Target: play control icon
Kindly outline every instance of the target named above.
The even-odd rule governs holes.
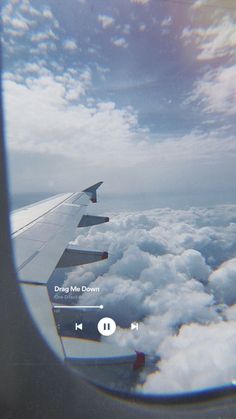
[[[80,330],[82,331],[83,329],[83,324],[81,323],[78,324],[76,321],[75,326],[75,331]]]
[[[98,323],[97,328],[100,334],[104,336],[111,336],[116,330],[116,324],[114,320],[110,318],[106,317],[104,318],[102,318]]]
[[[130,325],[131,330],[137,330],[138,331],[139,326],[137,322],[135,322],[131,323],[131,327]]]

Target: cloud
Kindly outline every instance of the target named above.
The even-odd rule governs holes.
[[[58,37],[50,28],[48,31],[42,32],[33,33],[31,37],[31,41],[34,42],[39,42],[44,41],[50,39],[57,40],[58,38]]]
[[[236,28],[235,17],[226,14],[219,13],[211,16],[210,14],[206,25],[199,27],[185,27],[182,33],[182,38],[187,46],[190,43],[194,45],[199,52],[197,56],[197,60],[210,60],[221,57],[235,57],[236,35]]]
[[[28,27],[27,23],[20,19],[14,18],[11,20],[11,24],[14,29],[18,29],[20,30],[27,31],[29,29],[29,25]]]
[[[128,44],[125,38],[121,37],[119,38],[112,38],[112,40],[111,40],[114,46],[115,45],[116,47],[127,48],[128,46]]]
[[[165,18],[164,18],[161,23],[161,26],[165,28],[170,26],[172,23],[172,18],[173,17],[169,16]]]
[[[41,70],[42,72],[42,67],[38,64],[35,62],[31,62],[30,64],[30,62],[25,65],[25,69],[26,73],[33,73],[40,74]],[[11,79],[14,80],[14,79],[15,78]]]
[[[26,84],[19,84],[11,79],[11,74],[7,75],[8,79],[5,84],[7,114],[10,119],[8,126],[9,140],[14,149],[29,151],[46,152],[74,156],[81,161],[82,165],[94,163],[90,160],[91,156],[95,163],[100,164],[100,159],[108,158],[109,162],[114,161],[123,166],[125,159],[117,160],[117,155],[121,150],[129,156],[133,151],[131,143],[133,135],[132,131],[136,126],[137,122],[136,115],[130,110],[117,108],[113,102],[98,102],[92,107],[87,107],[77,102],[85,93],[91,83],[91,73],[86,70],[74,76],[70,71],[54,77],[50,71],[41,72],[38,78],[26,77]],[[137,159],[143,159],[141,150],[137,144],[136,151]],[[21,106],[24,106],[27,117],[22,119]],[[27,129],[28,133],[24,140],[22,133]],[[67,138],[67,153],[65,149],[65,138]],[[42,121],[47,119],[47,124],[42,126]],[[77,101],[76,106],[70,101]],[[18,125],[18,136],[15,130]],[[101,142],[97,141],[99,135]]]
[[[2,11],[3,33],[6,37],[19,37],[23,36],[29,31],[30,27],[30,22],[24,18],[21,14],[17,14],[15,17],[12,9],[6,6],[5,6]],[[9,42],[9,38],[5,39]]]
[[[38,43],[36,48],[34,49],[33,47],[30,51],[32,52],[30,53],[42,54],[46,54],[50,51],[56,51],[57,47],[54,41],[42,41]]]
[[[205,112],[211,113],[216,112],[223,113],[227,115],[235,115],[236,111],[236,65],[232,65],[227,67],[220,67],[215,70],[211,70],[205,73],[204,76],[195,83],[195,87],[191,96],[192,101],[199,100],[202,104]]]
[[[97,17],[98,22],[102,24],[103,29],[106,29],[114,24],[115,20],[113,17],[106,15],[98,15],[98,19]]]
[[[130,0],[131,3],[136,3],[137,4],[144,5],[148,4],[150,0]]]
[[[226,319],[229,320],[236,320],[236,304],[233,304],[235,305],[226,308],[225,311]]]
[[[137,386],[136,391],[159,394],[191,391],[227,384],[235,379],[236,305],[228,306],[236,302],[235,273],[235,220],[236,206],[225,206],[209,208],[192,208],[188,210],[173,210],[166,208],[140,212],[128,212],[111,216],[110,223],[102,226],[95,226],[81,233],[75,242],[82,248],[108,249],[110,256],[106,261],[80,267],[67,274],[65,285],[89,285],[100,288],[100,293],[83,293],[78,302],[84,305],[104,304],[104,314],[113,317],[118,325],[117,332],[110,338],[110,342],[124,347],[128,347],[161,358],[151,372],[145,371],[142,377],[142,383]],[[134,334],[129,328],[131,321],[139,321],[139,334]],[[225,261],[222,265],[222,256]]]
[[[207,5],[208,1],[209,0],[196,0],[191,7],[193,8],[191,9],[195,9],[203,7]]]
[[[66,50],[73,51],[77,49],[77,45],[75,40],[71,39],[67,39],[69,40],[65,40],[63,43],[63,48]]]
[[[24,13],[28,14],[32,16],[40,16],[40,11],[35,8],[31,5],[29,0],[23,0],[19,6],[20,10]]]
[[[199,78],[194,84],[194,88],[190,100],[198,100],[204,112],[213,113],[222,113],[229,116],[235,115],[236,107],[236,89],[235,78],[236,70],[235,57],[236,35],[235,13],[222,10],[222,8],[217,9],[216,4],[216,13],[207,15],[200,27],[199,23],[200,13],[202,13],[202,6],[209,4],[206,2],[196,2],[193,6],[196,14],[196,18],[192,25],[184,28],[182,36],[186,48],[194,46],[197,60],[212,62],[212,67],[204,68]],[[216,58],[219,62],[219,65],[214,65]]]
[[[195,389],[202,390],[211,387],[223,386],[230,383],[234,380],[236,375],[235,356],[236,332],[235,334],[236,321],[222,322],[215,324],[203,325],[194,324],[183,326],[177,336],[173,336],[166,338],[160,346],[159,351],[161,358],[159,365],[160,370],[154,373],[149,375],[145,383],[139,390],[148,394],[153,393],[174,393],[194,391]]]
[[[66,72],[60,70],[55,74],[44,67],[43,59],[18,69],[15,73],[6,72],[4,86],[8,143],[11,150],[28,153],[44,153],[76,160],[78,169],[93,176],[99,176],[107,182],[108,190],[115,189],[121,193],[130,193],[130,191],[163,192],[175,193],[188,190],[205,191],[211,190],[213,184],[217,184],[217,188],[234,187],[234,178],[235,166],[233,157],[236,145],[232,138],[213,133],[206,135],[195,133],[180,137],[164,138],[158,135],[154,135],[139,125],[137,112],[132,107],[119,107],[113,102],[100,102],[89,95],[92,79],[91,69],[85,68],[80,71],[70,68]],[[69,169],[64,178],[63,184],[70,179],[68,188],[78,188],[77,184],[71,185],[72,179],[76,179],[78,175]],[[37,184],[37,176],[35,172],[35,178],[31,175],[31,181]],[[41,43],[41,48],[49,48],[48,43]],[[81,100],[86,97],[91,99],[87,103]],[[84,182],[91,182],[90,178],[85,177]],[[47,125],[41,122],[47,120]],[[152,179],[156,179],[155,185]]]
[[[214,295],[216,300],[220,303],[224,303],[228,305],[236,304],[236,259],[234,258],[225,262],[219,266],[219,268],[212,273],[209,278],[209,286]]]
[[[50,8],[49,7],[45,7],[42,13],[44,17],[50,20],[50,19],[54,19],[53,14]]]
[[[146,25],[144,24],[140,24],[139,26],[139,30],[140,32],[144,32],[146,29]]]

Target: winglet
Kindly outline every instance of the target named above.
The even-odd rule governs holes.
[[[82,191],[87,194],[92,202],[95,203],[97,202],[97,194],[96,192],[99,187],[100,187],[103,182],[102,181],[95,184],[84,190]]]

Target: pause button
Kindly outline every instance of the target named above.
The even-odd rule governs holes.
[[[104,336],[109,336],[113,334],[115,332],[116,328],[116,324],[114,320],[110,318],[106,317],[104,318],[102,318],[98,323],[97,327],[100,334]]]

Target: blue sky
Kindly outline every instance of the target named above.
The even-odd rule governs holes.
[[[11,0],[3,3],[3,22],[4,82],[6,117],[6,130],[10,155],[11,182],[13,192],[58,192],[78,189],[101,179],[105,181],[105,193],[125,196],[133,194],[148,197],[149,206],[155,206],[167,196],[176,196],[178,201],[190,204],[236,202],[234,179],[236,174],[235,163],[236,63],[235,57],[236,35],[236,12],[233,1],[222,2],[209,0],[199,0],[186,2],[155,0],[84,1],[80,0],[39,2],[24,0]]]

